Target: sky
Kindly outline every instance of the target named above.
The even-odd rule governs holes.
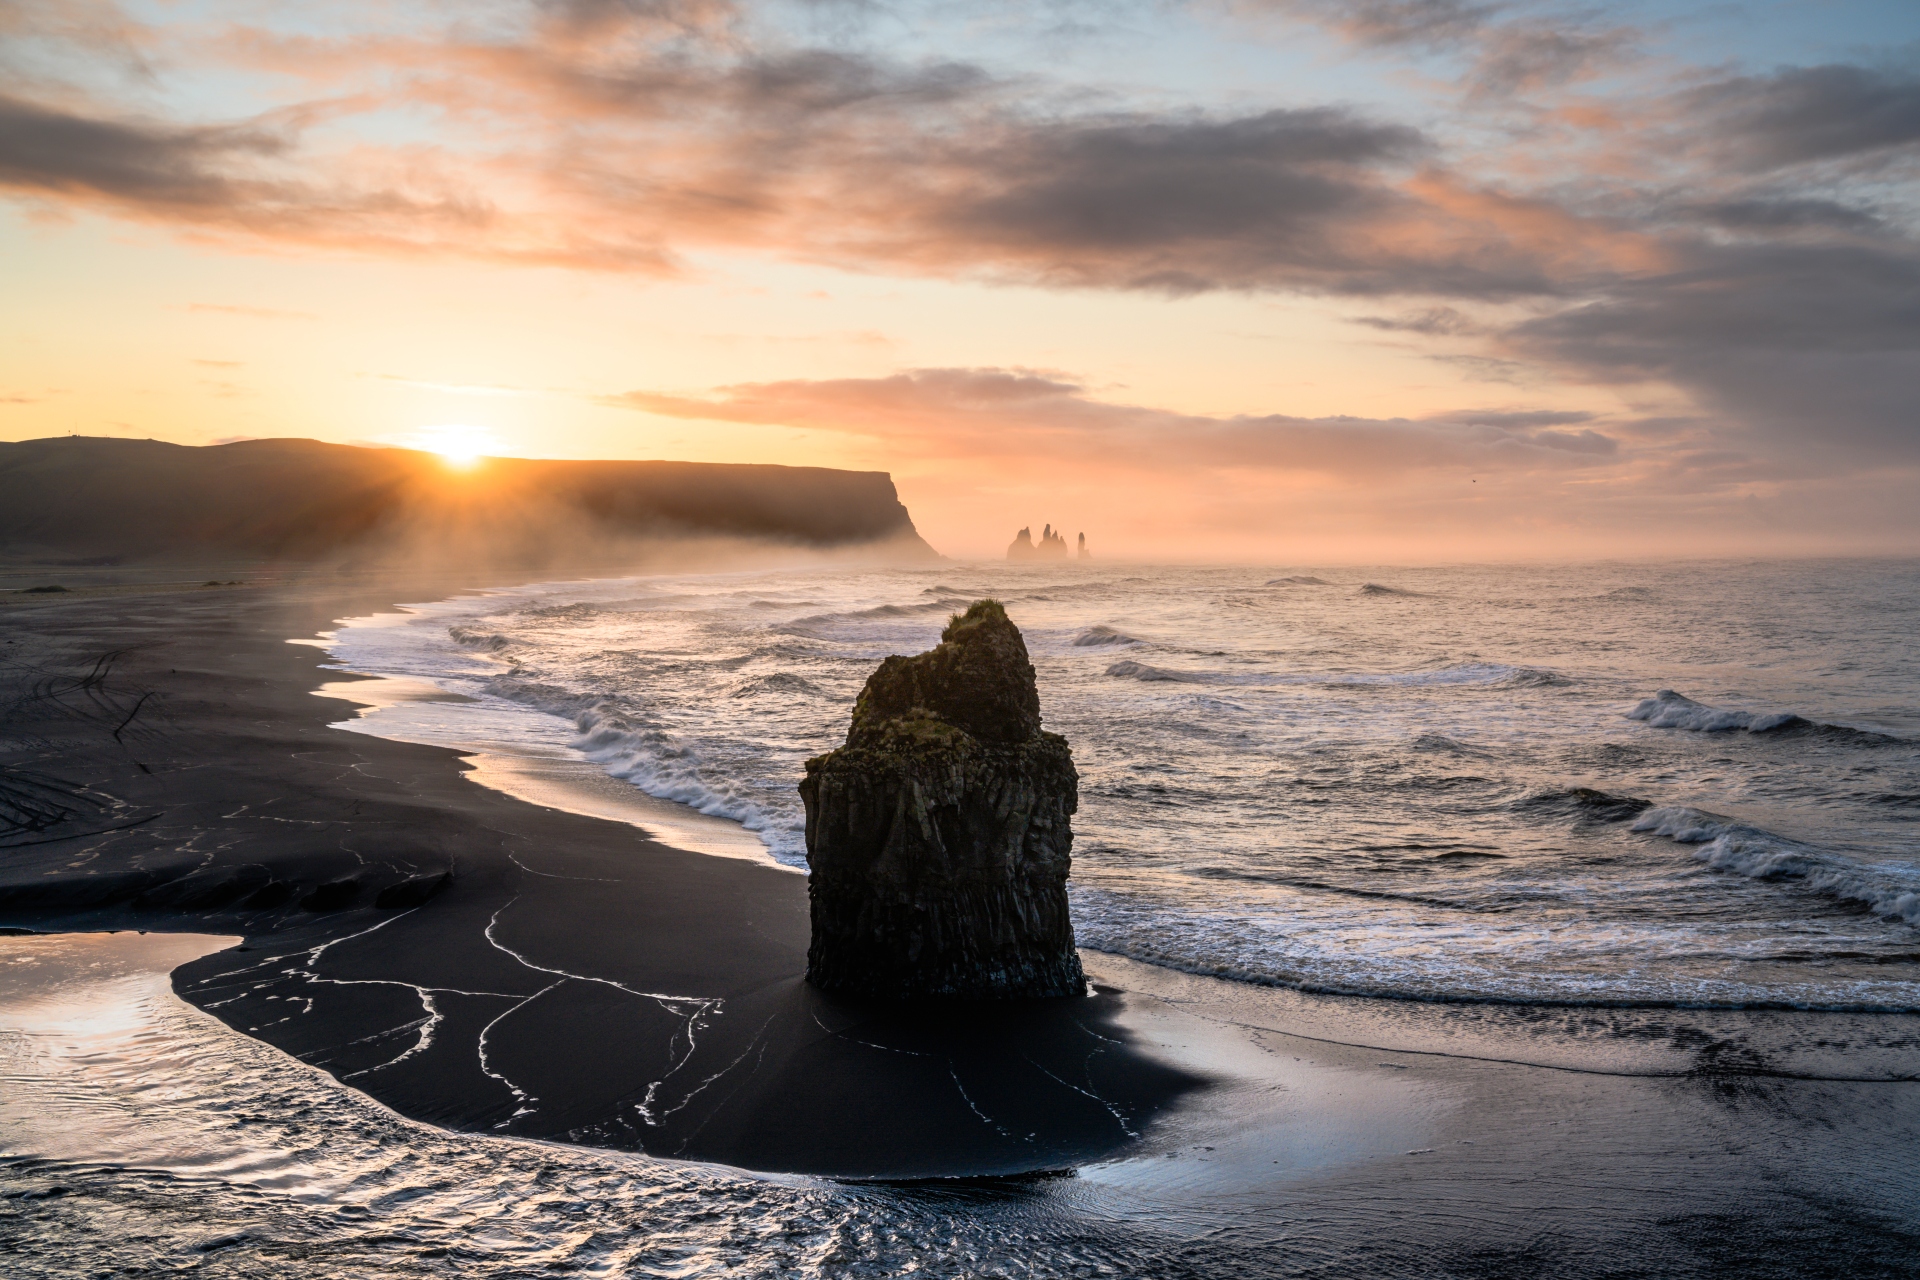
[[[951,556],[998,556],[1020,526],[1084,532],[1097,558],[1301,563],[1920,553],[1920,5],[1911,0],[1027,0],[480,0],[300,5],[249,0],[0,0],[0,441],[80,433],[202,444],[276,435],[537,457],[767,462],[889,471],[927,540]]]

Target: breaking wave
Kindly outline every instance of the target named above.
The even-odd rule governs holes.
[[[1637,818],[1652,807],[1650,802],[1636,797],[1617,795],[1589,787],[1571,787],[1532,793],[1514,802],[1511,809],[1524,814],[1561,817],[1581,821],[1617,822]]]
[[[802,677],[789,673],[777,672],[753,677],[743,681],[728,691],[728,697],[736,699],[772,695],[798,694],[816,696],[823,696],[823,691],[816,685]]]
[[[1088,628],[1071,642],[1076,647],[1090,647],[1138,644],[1142,642],[1136,638],[1104,625],[1095,625]]]
[[[1316,577],[1304,575],[1296,575],[1273,579],[1266,582],[1266,586],[1300,585],[1323,586],[1334,585],[1324,580]]]
[[[1788,882],[1843,902],[1862,905],[1878,916],[1920,927],[1920,874],[1909,868],[1866,864],[1754,827],[1688,807],[1648,808],[1631,829],[1698,846],[1694,856],[1711,867],[1756,880]]]
[[[449,628],[448,633],[455,642],[463,647],[491,653],[501,653],[511,646],[512,640],[504,634],[457,625]]]
[[[1795,713],[1756,713],[1715,708],[1695,701],[1668,688],[1641,702],[1625,714],[1625,718],[1645,722],[1652,728],[1670,728],[1702,732],[1744,731],[1762,733],[1811,724]]]
[[[1863,742],[1899,743],[1906,740],[1889,735],[1814,721],[1792,712],[1760,713],[1718,708],[1695,701],[1671,689],[1665,689],[1642,701],[1624,715],[1626,719],[1646,722],[1650,727],[1701,732],[1744,731],[1757,734],[1776,734],[1815,733],[1824,736],[1848,738]]]
[[[1569,678],[1552,671],[1501,664],[1465,663],[1430,670],[1393,673],[1278,673],[1253,671],[1189,670],[1163,667],[1128,659],[1111,664],[1105,671],[1106,676],[1144,681],[1247,686],[1315,685],[1373,687],[1423,687],[1461,685],[1481,685],[1515,688],[1550,687],[1572,683]]]
[[[767,805],[750,778],[735,778],[711,766],[701,745],[602,695],[576,693],[552,686],[505,677],[490,681],[487,691],[570,721],[576,732],[571,745],[611,775],[633,784],[648,795],[680,803],[705,815],[732,820],[759,837],[776,860],[791,866],[805,867],[804,815],[794,806]]]
[[[1315,891],[1303,883],[1297,911],[1277,914],[1231,909],[1199,912],[1069,883],[1076,934],[1080,947],[1198,975],[1318,994],[1446,1004],[1557,1006],[1575,1008],[1803,1009],[1887,1013],[1915,1011],[1912,984],[1897,981],[1859,982],[1840,989],[1793,983],[1752,984],[1736,980],[1659,980],[1656,976],[1588,968],[1522,963],[1456,924],[1447,931],[1453,943],[1442,955],[1417,955],[1424,929],[1408,929],[1399,916],[1419,909],[1417,902],[1380,900],[1378,921],[1369,928],[1365,960],[1356,964],[1352,929],[1328,929],[1316,916]]]
[[[916,618],[943,612],[962,612],[972,603],[969,599],[953,596],[908,605],[890,604],[846,612],[819,614],[795,619],[788,625],[793,628],[810,628],[851,621],[896,618]]]
[[[1105,673],[1109,677],[1127,678],[1150,682],[1209,683],[1230,683],[1235,681],[1225,673],[1176,671],[1132,660],[1124,660],[1108,666]]]

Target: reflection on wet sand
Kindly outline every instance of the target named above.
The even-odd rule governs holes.
[[[9,1246],[22,1275],[58,1276],[193,1266],[199,1275],[246,1276],[297,1264],[305,1275],[520,1275],[549,1268],[598,1274],[749,1275],[1500,1275],[1533,1258],[1541,1275],[1893,1275],[1919,1239],[1910,1153],[1920,1134],[1920,1085],[1594,1075],[1386,1050],[1344,1048],[1245,1023],[1259,1011],[1218,1005],[1199,986],[1126,998],[1128,1024],[1158,1053],[1220,1083],[1164,1115],[1126,1156],[1038,1178],[842,1184],[520,1139],[451,1133],[412,1121],[191,1007],[170,992],[170,967],[232,946],[231,937],[121,933],[0,938],[0,1195],[10,1207]],[[1722,1231],[1730,1213],[1762,1227]]]

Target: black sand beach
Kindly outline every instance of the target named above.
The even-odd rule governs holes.
[[[179,997],[414,1119],[458,1130],[634,1149],[761,1170],[898,1180],[995,1177],[939,1210],[961,1224],[1025,1213],[1034,1258],[1055,1238],[1094,1239],[1099,1271],[1141,1275],[1906,1276],[1920,1247],[1920,1099],[1913,1020],[1435,1005],[1315,997],[1193,977],[1086,952],[1099,994],[1087,1000],[901,1011],[826,1000],[799,983],[806,943],[805,881],[772,867],[667,848],[625,824],[532,805],[464,781],[458,754],[329,729],[350,708],[311,691],[338,676],[296,639],[395,601],[445,595],[460,582],[334,580],[254,586],[117,588],[8,598],[0,610],[9,832],[0,842],[0,926],[39,931],[150,930],[245,938],[173,970]],[[7,1174],[21,1197],[73,1186],[23,1216],[16,1242],[57,1242],[112,1174],[25,1162]],[[1005,1175],[1066,1173],[1031,1184]]]
[[[247,946],[184,966],[175,977],[181,996],[411,1116],[454,1127],[623,1147],[758,1168],[890,1177],[1013,1172],[1062,1166],[1110,1151],[1197,1080],[1131,1051],[1114,1023],[1117,997],[900,1011],[826,999],[802,983],[808,930],[804,879],[770,867],[663,847],[626,825],[533,806],[464,782],[456,753],[328,729],[350,709],[311,694],[323,677],[317,650],[285,642],[400,598],[446,593],[447,584],[207,588],[18,603],[5,614],[10,784],[23,820],[7,839],[0,903],[5,924],[43,929],[157,928],[246,935]]]

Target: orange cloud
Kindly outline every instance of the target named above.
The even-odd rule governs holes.
[[[602,402],[664,416],[817,428],[884,441],[890,453],[924,457],[989,459],[1129,470],[1248,470],[1328,477],[1351,482],[1433,470],[1524,472],[1587,468],[1615,463],[1621,452],[1619,441],[1586,425],[1590,414],[1501,410],[1452,412],[1425,419],[1300,418],[1283,415],[1210,417],[1095,400],[1076,384],[1051,374],[1001,369],[926,369],[881,378],[765,383],[727,387],[706,398],[633,391]]]

